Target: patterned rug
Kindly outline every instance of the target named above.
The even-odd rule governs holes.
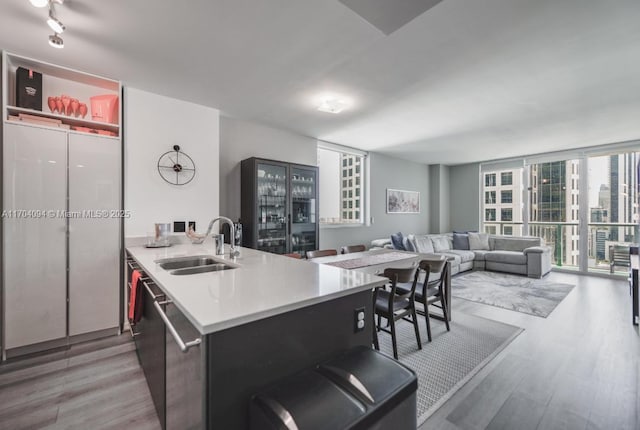
[[[484,271],[473,271],[452,278],[452,295],[463,299],[503,308],[540,317],[546,318],[571,291],[574,285],[553,282],[542,279],[534,279],[523,276]]]
[[[423,349],[418,351],[412,323],[400,321],[396,327],[397,332],[399,361],[415,371],[418,377],[417,408],[418,425],[422,424],[457,391],[523,331],[521,328],[475,316],[454,311],[451,331],[447,332],[444,323],[435,319],[431,319],[433,341],[428,343],[424,317],[418,316],[419,325]],[[380,350],[392,357],[391,335],[380,331],[379,336]]]

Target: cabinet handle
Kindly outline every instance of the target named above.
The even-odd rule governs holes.
[[[162,308],[159,302],[155,301],[154,306],[158,312],[164,323],[178,345],[180,350],[185,354],[190,348],[201,344],[201,338],[197,338],[191,341],[185,343],[180,336]]]
[[[149,286],[146,281],[142,281],[145,288],[150,296],[151,296],[152,300],[156,301],[160,298],[164,298],[164,294],[157,294],[159,295],[154,294],[150,287]]]

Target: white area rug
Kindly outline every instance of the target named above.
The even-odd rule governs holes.
[[[459,298],[503,308],[540,317],[546,318],[571,291],[575,285],[552,282],[541,279],[534,279],[523,276],[484,271],[473,271],[452,278],[452,295]]]

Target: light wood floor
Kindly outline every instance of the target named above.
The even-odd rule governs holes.
[[[640,428],[640,340],[637,326],[631,324],[631,301],[627,282],[560,273],[552,273],[545,279],[577,285],[574,289],[546,319],[531,316],[459,299],[453,299],[453,309],[522,327],[525,331],[435,413],[420,429],[456,430],[495,429],[553,429],[624,429],[635,430]]]
[[[553,273],[546,279],[575,284],[575,288],[550,316],[544,319],[458,299],[453,300],[454,309],[526,328],[522,334],[435,413],[420,429],[456,430],[487,429],[582,429],[640,429],[640,340],[637,329],[631,323],[627,282]],[[74,346],[69,350],[0,365],[0,429],[155,429],[160,428],[132,343],[127,335]]]
[[[45,429],[65,430],[70,429],[86,430],[113,429],[160,430],[160,425],[155,412],[142,370],[138,363],[134,344],[129,336],[124,335],[72,346],[69,350],[57,352],[26,359],[11,361],[0,366],[0,430]]]

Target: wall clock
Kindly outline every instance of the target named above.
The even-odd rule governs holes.
[[[167,182],[174,185],[185,185],[192,181],[196,172],[196,168],[194,163],[190,156],[180,150],[180,145],[174,145],[172,151],[169,151],[161,155],[157,165],[160,176]]]

